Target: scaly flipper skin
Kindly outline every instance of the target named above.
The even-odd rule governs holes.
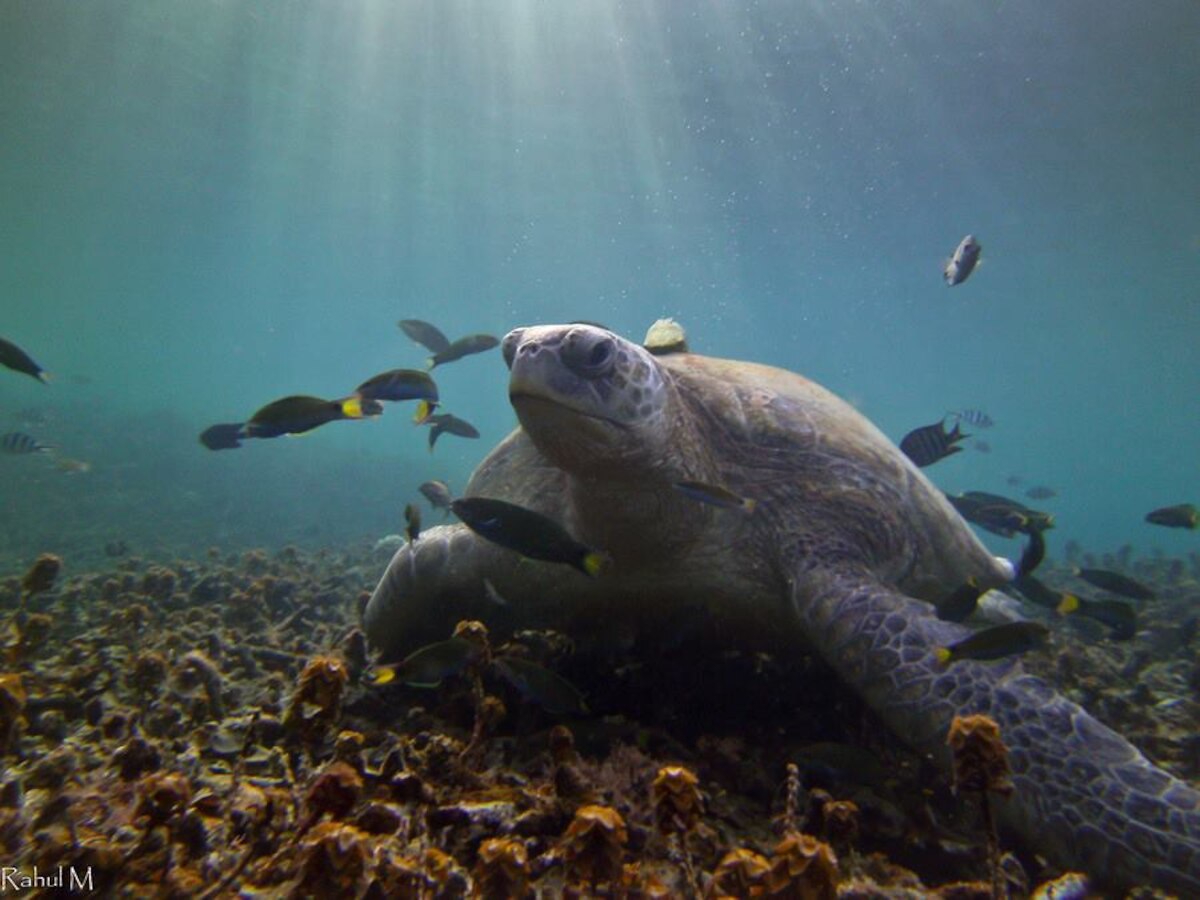
[[[966,661],[942,668],[932,651],[962,637],[966,629],[937,620],[929,606],[876,583],[865,571],[826,574],[819,590],[795,592],[794,604],[805,631],[830,665],[913,747],[950,766],[946,737],[953,716],[984,712],[997,721],[1009,750],[1015,790],[999,807],[1002,821],[1037,841],[1031,848],[1055,859],[1071,859],[1111,889],[1149,884],[1190,897],[1200,896],[1200,793],[1150,764],[1132,745],[1036,677],[1023,673],[1017,660],[989,663]]]

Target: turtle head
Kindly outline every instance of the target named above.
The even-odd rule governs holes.
[[[505,336],[501,349],[511,372],[508,396],[530,440],[556,465],[572,474],[597,473],[619,467],[632,473],[655,467],[668,456],[671,442],[670,383],[658,361],[645,349],[602,328],[585,324],[521,327]]]

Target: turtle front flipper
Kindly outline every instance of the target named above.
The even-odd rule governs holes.
[[[384,660],[395,659],[427,643],[447,639],[460,619],[480,619],[493,631],[518,616],[523,622],[538,622],[541,603],[560,599],[562,580],[587,579],[569,567],[531,561],[481,538],[462,524],[436,526],[421,534],[417,541],[404,545],[395,553],[368,602],[363,615],[363,626],[370,644]]]
[[[482,618],[488,626],[497,610],[494,601],[489,601],[484,579],[496,582],[519,563],[519,558],[483,541],[461,523],[434,527],[421,534],[418,540],[404,545],[396,552],[376,587],[363,613],[363,626],[370,644],[385,659],[393,659],[426,643],[447,639],[457,622],[465,618]]]
[[[852,570],[813,578],[810,571],[797,580],[792,600],[806,634],[827,660],[903,740],[949,769],[951,759],[946,739],[953,716],[984,713],[997,721],[1009,750],[1015,790],[999,807],[1002,821],[1022,834],[1032,848],[1063,865],[1082,868],[1101,884],[1114,890],[1148,884],[1187,896],[1200,896],[1200,792],[1152,765],[1131,744],[1038,678],[1024,673],[1017,660],[988,663],[965,661],[944,667],[934,653],[970,633],[965,627],[936,619],[931,607],[878,583],[866,571]]]

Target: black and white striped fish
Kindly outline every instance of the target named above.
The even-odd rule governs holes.
[[[957,422],[950,432],[945,431],[945,419],[936,423],[915,429],[907,434],[900,443],[900,449],[917,467],[926,467],[963,449],[956,444],[970,435],[962,433]]]
[[[989,428],[994,425],[994,421],[986,412],[976,409],[967,409],[965,410],[948,412],[947,415],[952,416],[957,420],[978,428]]]
[[[29,435],[21,432],[9,432],[0,437],[0,447],[5,453],[17,455],[51,451],[53,447],[41,443]]]

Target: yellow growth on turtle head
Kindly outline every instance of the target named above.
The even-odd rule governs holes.
[[[940,666],[948,666],[953,657],[953,652],[950,648],[944,647],[940,647],[935,650],[935,656]]]

